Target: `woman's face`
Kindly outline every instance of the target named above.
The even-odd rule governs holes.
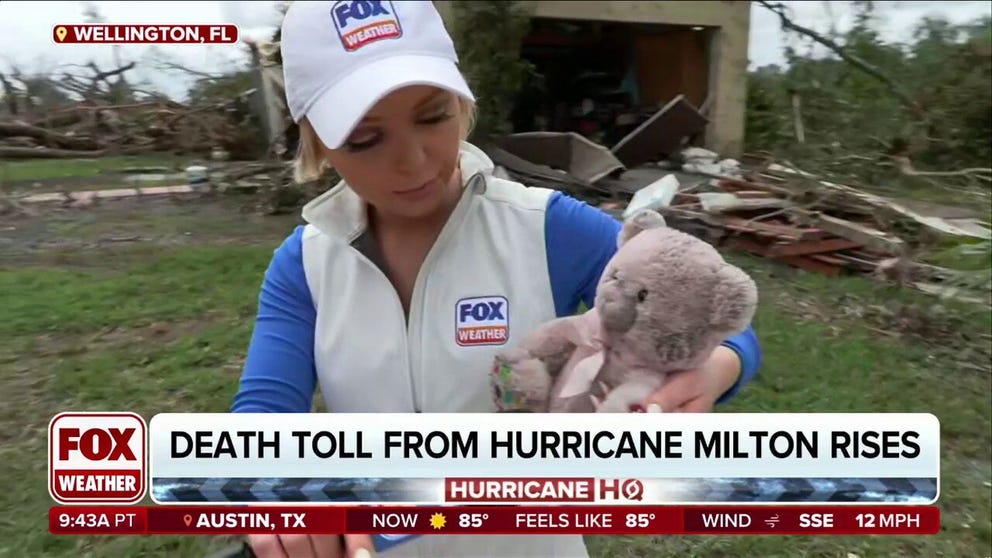
[[[382,99],[368,111],[339,149],[327,150],[327,157],[334,168],[356,193],[381,213],[408,218],[417,218],[433,214],[457,196],[460,189],[454,172],[458,163],[460,143],[459,105],[457,97],[448,91],[430,86],[416,85],[396,90]]]

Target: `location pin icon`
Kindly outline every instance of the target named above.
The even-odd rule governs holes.
[[[67,30],[64,26],[60,26],[55,29],[56,38],[57,37],[60,42],[64,41],[65,38],[67,34]]]
[[[190,514],[186,514],[185,516],[184,514],[183,520],[186,526],[189,527],[192,521],[192,517]]]

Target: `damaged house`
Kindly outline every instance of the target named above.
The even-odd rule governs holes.
[[[540,77],[523,90],[517,98],[512,117],[515,132],[540,130],[577,133],[601,145],[612,146],[680,95],[688,105],[706,117],[700,131],[695,119],[683,123],[697,144],[728,157],[740,156],[744,133],[747,58],[750,8],[749,2],[547,1],[525,2],[532,14],[531,31],[522,44],[521,55],[534,65]],[[450,2],[436,2],[442,17],[450,18]]]

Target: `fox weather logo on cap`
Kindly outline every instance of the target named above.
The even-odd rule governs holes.
[[[399,18],[391,1],[363,0],[342,0],[335,3],[330,11],[334,24],[343,46],[348,51],[354,51],[377,40],[398,38],[402,36],[402,29]]]

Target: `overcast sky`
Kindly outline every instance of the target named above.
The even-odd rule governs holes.
[[[278,2],[256,1],[144,2],[52,2],[0,1],[0,71],[8,71],[13,63],[24,72],[55,69],[67,64],[79,64],[94,60],[102,69],[115,67],[114,48],[108,45],[57,45],[51,40],[52,26],[61,23],[85,23],[84,13],[87,5],[95,7],[107,23],[233,23],[238,25],[243,36],[261,38],[270,36],[279,23]],[[911,2],[876,2],[884,39],[897,42],[909,40],[913,26],[925,15],[942,16],[956,23],[992,14],[992,3],[985,1]],[[170,59],[191,68],[208,72],[222,71],[245,62],[245,45],[159,45],[154,47]],[[749,54],[752,67],[783,62],[782,51],[785,39],[775,15],[760,7],[752,6]],[[850,2],[809,1],[805,2],[783,2],[792,9],[796,22],[823,32],[829,30],[832,24],[841,32],[852,24]],[[123,64],[135,60],[138,64],[128,77],[143,80],[173,96],[181,96],[189,82],[180,75],[163,73],[151,66],[152,48],[142,45],[131,45],[117,49]],[[68,70],[86,75],[90,72],[69,66]]]

